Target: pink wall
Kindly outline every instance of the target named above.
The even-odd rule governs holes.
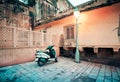
[[[118,36],[117,35],[117,30],[113,31],[113,28],[114,30],[117,26],[118,28],[119,22],[120,7],[120,3],[116,4],[113,5],[109,6],[108,6],[101,8],[86,12],[80,13],[82,14],[81,17],[81,24],[79,26],[79,36],[80,44],[83,45],[102,45],[100,46],[105,45],[119,45],[120,47],[120,40]],[[83,17],[83,21],[82,19]]]
[[[113,29],[119,26],[119,21],[120,7],[120,3],[117,3],[110,6],[107,6],[84,12],[81,12],[79,20],[79,29],[78,27],[79,31],[79,41],[80,47],[86,46],[85,47],[91,46],[98,47],[113,47],[118,49],[119,47],[120,49],[120,38],[117,34],[118,31]],[[75,24],[75,19],[73,15],[69,16],[60,20],[48,23],[49,24],[42,25],[37,27],[36,30],[39,30],[47,26],[51,25],[53,27],[51,27],[49,32],[53,32],[57,34],[58,33],[64,33],[64,29],[59,30],[57,31],[53,31],[56,30],[62,28],[63,28],[67,25],[71,24]],[[56,29],[55,28],[56,26]]]
[[[25,62],[33,61],[35,58],[35,52],[37,48],[15,48],[17,49],[13,48],[9,49],[11,48],[7,49],[0,49],[0,67],[5,66],[16,64],[22,63]]]
[[[17,64],[28,62],[32,62],[30,61],[36,62],[34,61],[35,59],[35,54],[36,50],[45,50],[46,47],[37,48],[33,47],[34,48],[10,48],[6,49],[8,48],[4,49],[0,49],[0,67],[12,65]],[[59,48],[57,47],[55,47],[57,57],[58,55],[59,57]]]

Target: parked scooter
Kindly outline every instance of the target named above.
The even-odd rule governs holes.
[[[36,50],[36,54],[35,52],[36,59],[35,60],[39,66],[42,66],[49,61],[54,60],[56,62],[58,62],[58,58],[57,58],[55,50],[53,49],[54,45],[51,45],[47,47],[46,50],[47,51]]]

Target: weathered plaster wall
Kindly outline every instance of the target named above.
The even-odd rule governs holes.
[[[10,65],[21,63],[31,61],[33,61],[35,57],[35,52],[37,48],[18,48],[14,49],[10,48],[12,49],[0,49],[0,67]]]
[[[10,48],[6,49],[8,48],[4,49],[0,49],[0,67],[11,65],[22,63],[26,62],[30,62],[35,60],[35,54],[36,50],[44,50],[47,48],[45,47],[40,47],[36,48],[38,47],[35,47],[31,48]],[[59,48],[58,47],[54,47],[54,48],[56,51],[56,55],[59,56]]]
[[[120,8],[120,3],[115,3],[117,4],[113,4],[113,5],[100,8],[97,9],[84,12],[81,12],[79,20],[79,43],[81,48],[81,46],[85,46],[102,47],[112,47],[116,48],[114,47],[120,48],[120,37],[119,37],[117,32],[118,32],[117,28],[116,30],[113,30],[119,26],[119,22],[120,18],[119,20]],[[62,34],[64,30],[63,29],[64,26],[71,24],[75,24],[75,19],[73,15],[70,16],[57,21],[49,23],[45,25],[40,26],[37,28],[36,29],[38,30],[50,25],[51,25],[51,28],[48,29],[48,32],[53,32],[58,34]]]
[[[83,12],[81,16],[82,16],[83,14],[84,18],[83,22],[81,18],[81,24],[79,26],[79,40],[81,45],[120,45],[120,41],[118,36],[117,34],[117,30],[114,30],[115,28],[119,26],[119,20],[120,8],[119,10],[120,6],[120,2],[119,4],[114,4],[116,5],[109,6],[102,8],[101,8],[94,10],[86,12]]]

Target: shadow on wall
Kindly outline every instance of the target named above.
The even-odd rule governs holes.
[[[118,38],[120,43],[120,36]]]
[[[120,67],[120,60],[119,62],[120,58],[120,48],[118,52],[114,52],[113,49],[114,48],[98,48],[98,53],[94,53],[94,48],[90,47],[84,47],[83,50],[83,52],[80,52],[80,56],[82,60],[91,62],[105,64],[113,66]],[[75,58],[75,52],[76,48],[75,47],[71,47],[63,48],[65,47],[60,47],[60,56],[68,57],[71,58]]]
[[[64,35],[62,33],[60,36],[60,42],[59,43],[60,47],[63,47],[64,45]]]

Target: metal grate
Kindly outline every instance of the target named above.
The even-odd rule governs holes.
[[[38,46],[42,45],[42,34],[37,32],[33,32],[33,46]]]
[[[24,30],[18,30],[17,28],[16,33],[16,38],[17,36],[16,40],[17,44],[15,45],[18,47],[24,47],[22,46],[27,47],[28,47],[29,44],[28,43],[29,31],[24,31],[26,30],[22,31]]]
[[[13,47],[13,35],[12,37],[13,33],[13,29],[9,27],[7,27],[1,26],[0,29],[0,48],[8,48],[9,46],[9,48]]]
[[[10,27],[0,26],[0,48],[12,48],[27,47],[36,47],[43,46],[54,45],[58,45],[58,36],[56,35],[45,33],[37,32],[23,29]]]

